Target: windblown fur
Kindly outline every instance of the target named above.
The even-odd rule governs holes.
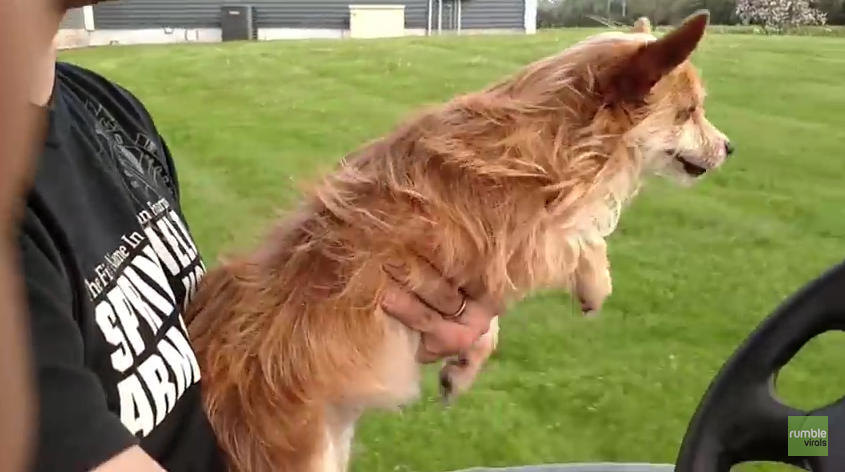
[[[345,470],[355,421],[367,408],[394,408],[418,396],[419,368],[414,360],[420,337],[387,316],[377,306],[388,277],[383,266],[399,262],[410,268],[410,285],[421,283],[420,254],[425,256],[449,278],[470,293],[487,292],[500,301],[518,300],[539,287],[558,285],[572,277],[582,247],[591,237],[603,241],[596,222],[616,218],[614,210],[630,200],[647,170],[672,175],[684,183],[694,178],[678,155],[702,168],[716,167],[724,158],[725,139],[696,108],[704,98],[696,74],[686,59],[700,39],[708,17],[699,15],[663,40],[621,33],[588,40],[559,54],[538,61],[482,91],[467,94],[419,113],[385,136],[361,147],[307,196],[298,211],[284,219],[256,252],[229,260],[207,273],[187,313],[191,338],[201,364],[208,417],[236,472],[316,472]],[[677,118],[688,111],[693,125]]]

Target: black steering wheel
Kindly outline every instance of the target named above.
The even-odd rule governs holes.
[[[774,379],[778,371],[791,360],[806,343],[819,334],[834,330],[845,330],[845,261],[805,286],[784,303],[753,332],[725,364],[704,395],[684,437],[676,463],[676,472],[729,472],[732,466],[745,462],[759,461],[780,462],[816,472],[845,472],[845,396],[828,405],[810,412],[802,411],[783,404],[775,397]],[[828,416],[828,457],[788,457],[788,416]]]

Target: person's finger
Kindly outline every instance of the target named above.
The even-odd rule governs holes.
[[[405,287],[394,281],[390,281],[381,302],[382,309],[389,315],[401,322],[410,329],[422,333],[422,342],[417,360],[424,363],[431,362],[465,351],[489,329],[490,323],[495,314],[483,304],[472,300],[468,300],[467,307],[461,316],[453,320],[446,320],[436,311],[424,303]]]
[[[463,314],[455,320],[439,320],[423,332],[423,342],[425,351],[435,356],[444,357],[460,353],[468,349],[485,333],[489,330],[491,320],[495,317],[495,313],[490,311],[482,304],[473,300],[468,300],[467,306]]]
[[[420,363],[429,363],[466,352],[478,341],[489,328],[489,323],[487,328],[470,327],[449,322],[437,326],[431,331],[422,333],[422,341],[417,356]]]
[[[425,342],[425,336],[423,336],[423,342],[421,343],[416,356],[417,361],[421,364],[428,364],[432,363],[437,362],[449,356],[444,356],[430,352],[427,348]]]
[[[388,314],[412,330],[422,332],[429,330],[434,323],[438,321],[442,321],[442,315],[422,301],[417,296],[404,286],[394,280],[389,280],[381,301],[381,307]]]
[[[479,296],[472,296],[470,297],[481,306],[482,311],[481,313],[485,314],[491,319],[504,313],[505,309],[505,303],[501,300],[497,300],[489,294],[484,293]]]
[[[425,364],[437,361],[443,356],[432,352],[426,346],[428,338],[425,333],[438,323],[446,323],[459,326],[455,323],[449,323],[443,320],[442,315],[420,300],[404,286],[393,280],[390,280],[380,303],[383,311],[410,329],[419,332],[423,337],[417,353],[417,361]],[[440,350],[438,342],[434,342],[436,348]]]
[[[410,288],[418,298],[444,316],[452,315],[459,310],[463,302],[464,294],[441,275],[437,269],[424,259],[420,258],[419,268],[422,272],[420,277],[423,282]],[[407,268],[403,265],[397,264],[391,264],[384,267],[393,278],[401,283],[405,283],[408,278]]]

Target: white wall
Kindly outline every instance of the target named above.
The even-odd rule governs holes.
[[[524,23],[525,34],[535,34],[537,30],[536,26],[537,22],[538,0],[525,0]]]

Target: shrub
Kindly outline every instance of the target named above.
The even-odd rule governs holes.
[[[779,34],[790,33],[797,28],[814,25],[824,25],[826,21],[826,14],[810,5],[809,0],[737,0],[736,15],[744,25],[756,25],[762,28],[766,34],[774,33]]]

